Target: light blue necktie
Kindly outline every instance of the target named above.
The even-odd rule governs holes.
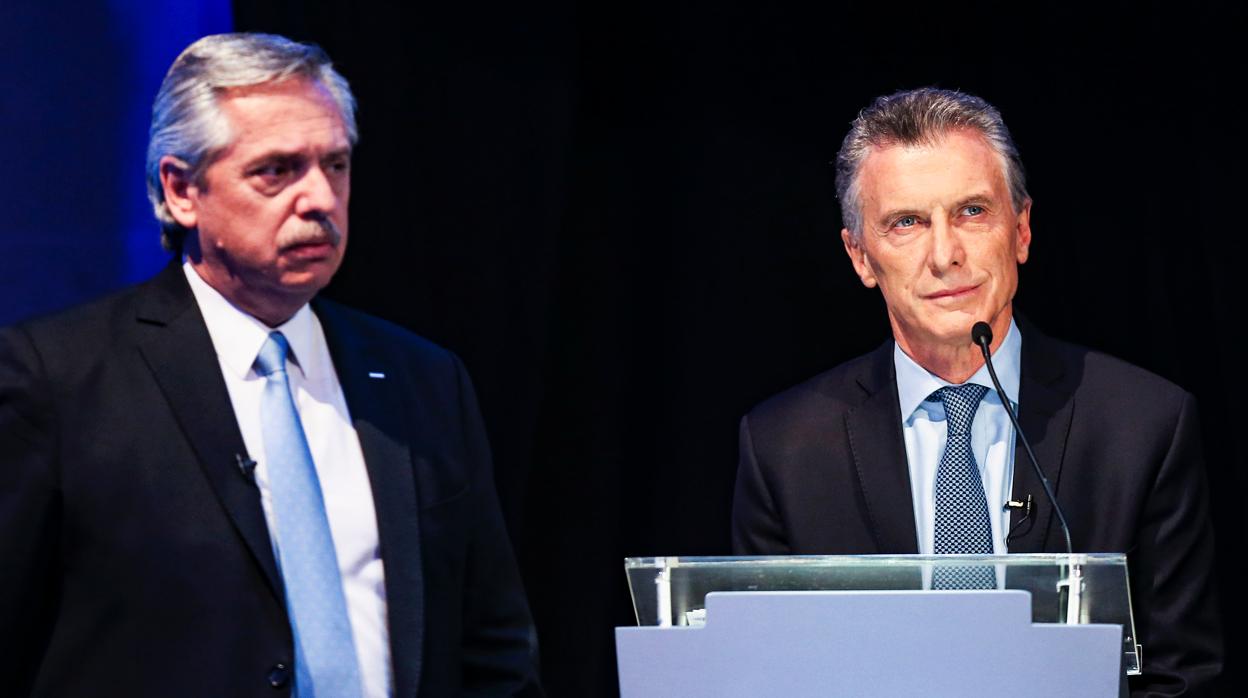
[[[280,563],[295,644],[296,698],[352,698],[362,694],[360,676],[340,573],[322,495],[310,450],[292,396],[285,364],[290,345],[280,332],[270,333],[255,362],[255,371],[266,379],[261,404],[261,420]]]
[[[971,427],[979,405],[988,389],[982,385],[967,384],[935,391],[929,399],[942,401],[945,409],[948,441],[937,472],[935,493],[934,550],[935,554],[993,554],[993,546],[989,511],[982,478],[971,447]],[[933,574],[933,589],[990,589],[996,586],[995,570],[990,566],[936,568]]]

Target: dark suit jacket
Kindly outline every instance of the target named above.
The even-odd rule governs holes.
[[[1221,639],[1212,579],[1213,547],[1194,398],[1176,386],[1122,361],[1047,337],[1029,325],[1022,324],[1020,422],[1068,520],[1076,552],[1127,552],[1138,641],[1142,644],[1145,676],[1132,681],[1132,692],[1143,695],[1197,695],[1207,691],[1222,667]],[[907,554],[918,550],[891,341],[875,351],[818,376],[757,406],[742,420],[739,467],[733,508],[733,543],[736,554]],[[1036,498],[1032,517],[1010,541],[1010,552],[1065,552],[1064,541],[1042,489],[1020,444],[1015,457],[1013,499]],[[1015,511],[1010,524],[1017,524],[1022,513]]]
[[[293,648],[281,583],[255,484],[240,471],[237,455],[246,452],[206,327],[179,265],[173,263],[149,283],[63,314],[0,331],[0,694],[59,696],[269,696],[289,694]],[[490,454],[469,378],[456,356],[395,326],[325,301],[315,303],[361,445],[372,486],[384,563],[395,696],[513,695],[536,687],[535,636],[493,487]]]

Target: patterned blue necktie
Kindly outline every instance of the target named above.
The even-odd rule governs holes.
[[[261,403],[261,419],[278,551],[295,646],[296,698],[349,698],[361,695],[361,679],[337,560],[321,491],[310,451],[291,393],[285,364],[290,345],[280,332],[272,332],[259,352],[254,368],[266,380]]]
[[[971,427],[979,405],[988,389],[982,385],[966,384],[936,390],[928,400],[940,400],[945,407],[947,430],[947,444],[937,472],[935,493],[934,550],[935,554],[993,554],[993,546],[988,506],[982,478],[971,447]],[[996,588],[995,570],[990,566],[936,568],[933,574],[933,589],[973,589]]]

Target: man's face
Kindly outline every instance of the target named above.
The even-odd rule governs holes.
[[[329,92],[319,84],[303,79],[290,80],[227,92],[218,102],[231,126],[234,141],[195,181],[186,186],[180,223],[198,232],[198,246],[192,244],[187,253],[201,275],[235,304],[263,320],[281,322],[328,283],[340,265],[347,243],[351,148],[346,128]]]
[[[1000,158],[977,133],[959,130],[949,133],[934,145],[873,148],[860,169],[860,197],[864,230],[860,241],[855,241],[847,230],[841,231],[846,249],[862,282],[869,287],[879,286],[886,302],[895,338],[912,357],[944,347],[969,346],[970,329],[978,320],[990,323],[997,338],[1003,338],[1012,316],[1011,302],[1017,287],[1017,265],[1027,260],[1031,234],[1029,224],[1030,202],[1014,213]]]

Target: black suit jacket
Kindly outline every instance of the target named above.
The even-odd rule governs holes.
[[[4,695],[269,696],[289,694],[293,648],[283,593],[257,489],[237,464],[246,451],[206,327],[179,265],[173,263],[149,283],[63,314],[0,331],[0,635],[0,690]],[[362,448],[372,487],[383,556],[395,696],[510,695],[537,689],[534,632],[494,491],[488,446],[469,378],[456,356],[395,326],[328,302],[316,301],[313,308],[320,319]]]
[[[1194,398],[1176,386],[1122,361],[1047,337],[1022,322],[1020,422],[1065,513],[1077,552],[1127,552],[1138,640],[1143,646],[1144,676],[1132,680],[1133,695],[1195,695],[1208,693],[1222,666],[1221,639],[1212,576],[1213,546]],[[740,461],[733,508],[733,544],[736,554],[907,554],[918,550],[891,341],[875,351],[818,376],[757,406],[741,422]],[[1064,542],[1042,488],[1019,444],[1015,458],[1013,500],[1034,496],[1033,515],[1010,540],[1009,552],[1065,552]],[[1018,524],[1022,514],[1014,510],[1010,525]]]

